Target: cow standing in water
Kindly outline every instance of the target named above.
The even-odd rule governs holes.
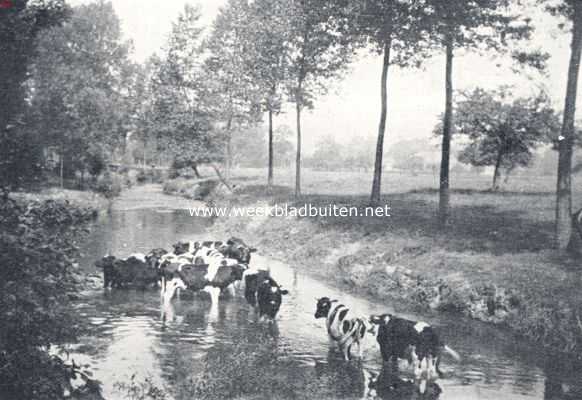
[[[266,319],[270,322],[274,322],[282,302],[282,296],[290,293],[281,287],[270,275],[269,270],[246,270],[244,274],[244,285],[245,289],[244,294],[248,304],[252,306],[258,311],[260,320]]]
[[[169,276],[167,281],[171,283],[168,288],[162,287],[162,296],[166,301],[170,301],[177,289],[183,285],[189,290],[194,291],[199,291],[204,290],[210,294],[212,302],[216,303],[221,292],[232,285],[235,281],[240,281],[247,266],[234,259],[226,258],[219,250],[202,247],[196,251],[193,263],[185,263],[178,266],[176,270],[172,270],[172,277]],[[176,284],[175,280],[179,281],[180,284]]]

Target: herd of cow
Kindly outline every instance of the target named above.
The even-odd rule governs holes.
[[[173,245],[173,253],[159,247],[146,254],[134,254],[122,260],[108,254],[94,264],[103,270],[104,288],[146,287],[159,287],[162,301],[168,304],[179,290],[204,291],[210,294],[212,303],[217,302],[220,294],[228,289],[234,296],[235,286],[244,286],[244,299],[257,310],[261,320],[274,321],[281,305],[283,296],[289,293],[277,283],[269,270],[250,268],[251,254],[257,250],[247,245],[243,240],[233,237],[226,241],[208,241],[204,242],[182,241]],[[362,342],[367,335],[376,337],[384,362],[397,369],[398,359],[406,359],[412,367],[420,392],[424,394],[427,384],[441,376],[439,365],[443,350],[459,361],[459,355],[443,343],[431,326],[423,322],[412,321],[386,314],[363,317],[355,316],[345,305],[327,297],[317,299],[315,318],[325,318],[329,338],[337,344],[345,360],[351,359],[353,347],[357,346],[360,358],[362,354]]]
[[[94,264],[103,271],[104,288],[124,288],[129,287],[138,288],[159,287],[162,300],[167,303],[181,290],[197,292],[204,291],[209,293],[213,303],[217,302],[220,294],[227,290],[234,294],[235,286],[244,285],[244,296],[249,303],[258,310],[260,318],[274,321],[282,301],[282,296],[288,294],[272,277],[269,270],[250,268],[251,253],[257,250],[247,245],[243,240],[233,237],[225,242],[217,241],[196,242],[192,241],[182,241],[173,245],[173,251],[169,252],[161,248],[152,249],[148,254],[135,253],[124,259],[120,259],[108,254]]]

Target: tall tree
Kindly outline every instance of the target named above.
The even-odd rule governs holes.
[[[325,93],[327,89],[325,83],[331,79],[338,78],[346,69],[353,55],[354,44],[348,28],[348,23],[351,18],[347,2],[340,0],[286,0],[288,5],[289,25],[289,41],[291,54],[289,88],[291,99],[295,103],[296,119],[296,134],[297,138],[295,195],[299,196],[301,192],[301,148],[302,144],[301,115],[304,108],[312,108],[316,96]]]
[[[423,26],[419,22],[423,15],[422,4],[403,0],[361,0],[356,2],[355,16],[359,33],[382,57],[382,66],[380,82],[380,93],[381,105],[375,157],[373,180],[371,195],[371,203],[375,204],[380,201],[384,146],[388,107],[388,74],[390,65],[395,65],[403,67],[414,66],[419,66],[423,58],[428,55],[426,51],[428,43],[426,35],[423,31]]]
[[[431,33],[439,49],[444,49],[446,62],[445,77],[445,110],[443,116],[440,178],[439,187],[439,222],[443,227],[446,223],[449,215],[450,202],[449,185],[450,154],[453,120],[453,67],[455,54],[459,49],[484,51],[494,49],[497,54],[505,50],[509,39],[515,40],[529,38],[532,28],[527,18],[520,21],[522,13],[512,13],[511,2],[507,0],[455,0],[449,1],[429,0],[426,5],[424,22],[427,30]],[[521,53],[524,63],[533,63],[540,58]]]
[[[562,127],[558,147],[559,154],[558,163],[556,201],[556,210],[555,233],[556,246],[560,249],[566,249],[572,236],[572,191],[571,187],[572,159],[576,134],[575,127],[575,120],[577,91],[582,48],[582,2],[577,0],[565,0],[557,1],[549,0],[539,1],[545,4],[547,10],[554,15],[559,15],[568,19],[571,23],[571,50],[567,78],[567,83]]]
[[[63,0],[49,0],[39,1],[15,0],[7,3],[5,7],[0,8],[0,52],[2,59],[0,63],[0,128],[0,185],[11,184],[19,184],[25,176],[34,174],[30,167],[37,164],[38,159],[32,155],[38,155],[39,146],[36,146],[38,139],[30,128],[25,125],[25,115],[27,111],[27,87],[26,83],[30,74],[30,67],[33,62],[36,51],[36,42],[40,32],[44,29],[60,24],[68,17],[70,10]]]
[[[151,71],[150,86],[147,90],[150,97],[150,105],[145,108],[140,115],[142,134],[145,139],[155,137],[158,143],[163,143],[173,157],[175,165],[190,165],[197,174],[197,164],[223,160],[222,152],[223,146],[222,138],[212,129],[211,123],[214,105],[211,101],[209,85],[205,72],[200,8],[186,5],[172,28],[168,41],[161,56],[152,58],[149,62]]]
[[[94,151],[104,156],[120,145],[126,132],[131,114],[129,98],[135,70],[129,59],[131,44],[121,39],[120,23],[110,3],[98,2],[75,8],[69,21],[59,27],[52,28],[45,33],[39,43],[31,81],[31,106],[38,129],[45,132],[45,145],[54,147],[60,155],[61,161],[66,158],[68,163],[65,167],[71,172],[84,169],[83,161]]]
[[[506,169],[506,177],[516,167],[529,165],[533,158],[533,150],[542,143],[547,143],[559,124],[557,115],[550,105],[547,96],[542,93],[534,97],[513,98],[511,91],[503,87],[495,91],[488,91],[478,88],[464,96],[462,100],[456,103],[456,115],[454,129],[455,133],[465,135],[470,139],[470,143],[462,150],[459,156],[459,161],[476,166],[493,166],[494,170],[492,186],[492,190],[498,190],[501,169]]]
[[[257,88],[247,61],[248,54],[252,53],[251,46],[251,38],[249,25],[250,11],[246,0],[230,0],[220,10],[213,24],[212,31],[204,47],[210,53],[205,63],[210,89],[210,97],[214,102],[214,111],[215,119],[222,122],[226,145],[225,164],[225,175],[228,180],[232,158],[232,137],[235,127],[256,121],[259,116]]]
[[[283,91],[288,78],[289,62],[290,58],[288,42],[289,36],[289,29],[285,3],[278,0],[256,0],[251,4],[250,11],[249,35],[250,51],[246,53],[249,66],[249,70],[258,87],[259,95],[263,108],[268,114],[268,172],[267,177],[268,187],[272,187],[273,181],[274,153],[274,126],[273,119],[281,111]]]

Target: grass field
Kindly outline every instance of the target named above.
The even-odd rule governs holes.
[[[228,234],[240,234],[264,251],[325,279],[339,276],[340,280],[380,298],[409,301],[426,308],[454,310],[484,321],[503,324],[528,338],[548,346],[582,355],[582,261],[579,257],[561,254],[552,249],[555,191],[553,177],[515,177],[499,192],[489,192],[489,176],[461,175],[452,177],[451,222],[445,231],[438,229],[436,222],[438,195],[434,176],[385,173],[383,183],[383,199],[391,208],[391,218],[372,217],[236,218],[225,218],[216,223],[216,230]],[[276,186],[270,193],[266,191],[264,171],[241,170],[235,172],[236,193],[228,198],[218,198],[218,203],[242,206],[282,203],[297,206],[307,203],[321,207],[329,204],[364,207],[369,203],[370,174],[305,171],[303,175],[303,195],[298,199],[293,197],[294,177],[292,171],[275,171]],[[577,178],[575,185],[574,207],[582,207],[582,192]]]

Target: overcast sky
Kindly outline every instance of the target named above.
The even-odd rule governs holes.
[[[344,80],[334,85],[330,94],[318,100],[313,111],[304,114],[303,127],[305,148],[308,152],[317,141],[326,136],[333,135],[341,142],[348,143],[351,137],[371,138],[376,136],[380,109],[380,87],[381,58],[376,55],[366,53],[354,64]],[[549,77],[545,78],[535,77],[534,81],[514,74],[507,68],[497,64],[508,65],[508,61],[490,56],[465,55],[459,52],[454,64],[454,85],[456,90],[478,86],[494,88],[502,84],[514,84],[521,93],[534,93],[536,85],[543,84],[553,96],[556,108],[563,109],[569,51],[569,35],[557,30],[557,19],[541,13],[533,16],[537,29],[533,44],[542,47],[551,54]],[[444,54],[438,54],[431,60],[426,62],[422,70],[400,70],[393,67],[389,73],[389,103],[386,147],[399,140],[430,137],[433,128],[444,106]],[[125,37],[133,40],[135,49],[134,58],[140,62],[159,50],[164,44],[173,22],[186,3],[202,5],[203,23],[210,25],[224,0],[111,0],[121,21]],[[294,129],[294,114],[290,108],[287,113],[276,119],[274,123],[286,123]],[[90,0],[69,0],[73,6]]]

